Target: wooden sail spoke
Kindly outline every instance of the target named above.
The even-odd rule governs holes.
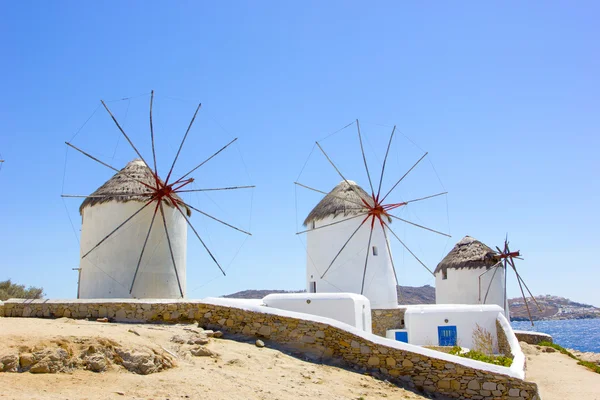
[[[356,122],[358,134],[360,145],[362,155],[370,187],[373,198],[375,198],[375,196],[372,182],[364,150],[360,128],[359,120],[357,119],[356,118]]]
[[[372,236],[373,235],[374,223],[374,219],[373,219],[370,230],[367,248],[365,261],[362,280],[361,289],[361,295],[364,294],[364,288],[369,257],[370,253]]]
[[[61,197],[68,198],[97,198],[118,197],[116,196],[125,197],[147,196],[149,197],[153,196],[153,192],[146,192],[144,193],[129,193],[125,194],[121,193],[117,193],[97,195],[92,194],[88,195],[79,195],[65,194],[61,194]]]
[[[166,222],[163,205],[160,201],[160,211],[167,241],[172,262],[181,297],[183,299],[184,295],[181,284],[174,255],[173,251],[170,237]]]
[[[391,217],[401,221],[420,228],[424,229],[443,236],[450,237],[452,237],[450,235],[421,225],[415,223],[401,218],[391,214],[387,214]]]
[[[321,278],[322,280],[336,260],[345,248],[350,241],[360,229],[362,227],[369,217],[370,216],[367,216],[356,229],[351,235],[338,252],[322,275]]]
[[[381,220],[380,219],[380,224],[384,235],[385,243],[386,241],[386,246],[391,263],[394,275],[396,286],[399,286],[397,275],[394,262],[391,251],[391,249],[386,230]]]
[[[327,154],[319,143],[320,142],[316,142],[316,144],[328,161],[333,167],[343,180],[344,180],[351,190],[353,190],[362,201],[367,205],[367,203],[362,197],[358,190],[356,189],[355,185],[351,185],[349,181],[343,176],[341,172],[333,162]]]
[[[180,200],[176,200],[177,202],[178,203],[194,210],[205,216],[233,229],[243,233],[247,235],[252,236],[252,234],[242,229],[225,222],[211,215]]]
[[[156,185],[156,189],[159,190],[159,185],[157,165],[155,146],[154,134],[153,123],[153,108],[154,90],[152,90],[151,93],[150,103],[149,118],[151,138],[152,152],[153,158],[154,174]]]
[[[187,137],[192,126],[194,122],[198,112],[201,107],[201,103],[200,103],[197,108],[189,125],[181,142],[178,150],[174,159],[171,167],[167,176],[165,180],[165,184],[168,184],[170,178],[181,151]]]
[[[159,207],[161,203],[158,200],[154,211],[149,228],[142,247],[136,268],[133,277],[129,292],[131,295],[141,263],[144,254],[152,229],[156,216]]]
[[[220,149],[205,160],[199,164],[187,173],[174,182],[173,184],[177,184],[199,168],[224,150],[237,140],[237,138],[234,138],[234,139]]]
[[[144,163],[148,168],[150,168],[148,164],[143,157],[121,126],[106,104],[102,99],[101,102],[104,107],[109,114],[116,125],[128,142],[138,156]]]
[[[416,202],[425,200],[436,197],[444,195],[448,193],[448,192],[444,191],[446,192],[442,192],[432,195],[419,198],[410,200],[405,202],[405,204],[408,204]]]
[[[173,202],[174,205],[181,215],[183,216],[187,223],[201,243],[207,252],[214,262],[218,267],[224,276],[226,276],[225,272],[208,247],[202,239],[194,227],[191,222],[185,214],[180,208],[177,202]]]
[[[253,188],[257,187],[254,185],[249,185],[245,186],[224,187],[218,188],[208,188],[192,189],[180,190],[176,190],[177,193],[196,192],[217,191],[236,190]]]
[[[389,152],[396,128],[396,126],[394,125],[388,144],[382,167],[382,169],[380,177],[379,185],[375,201],[379,201],[379,199],[381,191],[382,182],[383,180],[386,163]]]
[[[415,259],[430,273],[434,276],[435,276],[433,272],[413,253],[410,249],[395,233],[390,227],[388,223],[383,222],[384,224],[392,234]]]
[[[367,215],[367,212],[363,212],[359,214],[349,218],[338,221],[324,225],[295,233],[298,234],[296,235],[300,234],[328,227],[334,225],[344,222],[363,216]]]
[[[339,196],[335,196],[330,193],[325,192],[308,186],[298,182],[294,182],[294,185],[295,184],[302,187],[322,194],[329,195],[334,198],[350,203],[355,204],[361,207],[361,209],[365,209],[366,208],[365,204],[362,204],[358,202],[340,197]]]
[[[426,152],[407,172],[398,180],[386,194],[381,200],[382,203],[389,195],[402,181],[422,160],[426,157],[428,153]]]
[[[136,178],[132,176],[124,171],[121,171],[114,167],[102,161],[88,153],[68,142],[65,142],[68,146],[74,149],[88,157],[97,162],[116,172],[120,172],[122,173],[129,178],[153,190],[155,189],[155,188]]]
[[[87,252],[80,258],[84,258],[97,248],[115,233],[128,222],[132,219],[155,200],[154,198],[153,198],[129,217],[125,220],[112,231],[107,235],[91,249]]]

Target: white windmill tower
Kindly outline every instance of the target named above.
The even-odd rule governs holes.
[[[373,230],[372,237],[370,224],[361,223],[365,218],[365,213],[358,208],[357,204],[361,204],[361,199],[373,204],[371,197],[353,181],[342,181],[316,205],[304,221],[304,225],[308,228],[306,240],[308,257],[306,275],[308,292],[317,293],[343,292],[360,293],[370,299],[372,309],[390,309],[398,307],[395,273],[386,233],[381,229]],[[348,246],[347,240],[354,233],[353,243],[361,244],[357,251],[357,246],[348,245],[352,249],[342,255],[340,249]],[[364,290],[362,286],[363,272],[368,251],[369,253],[369,262],[365,277]],[[361,248],[366,242],[370,242],[370,247]],[[387,223],[391,222],[391,218],[387,217]]]
[[[496,304],[503,308],[508,319],[510,315],[509,305],[507,295],[507,274],[509,265],[516,275],[527,311],[531,320],[531,314],[523,289],[525,287],[541,311],[540,307],[516,269],[513,258],[520,258],[520,251],[511,252],[508,246],[508,240],[505,240],[504,249],[497,248],[496,252],[481,242],[469,236],[465,236],[462,240],[458,242],[442,261],[438,265],[434,272],[436,279],[436,304]]]
[[[445,236],[449,235],[398,217],[392,211],[408,204],[447,194],[444,192],[407,201],[391,202],[386,200],[407,175],[424,159],[427,153],[423,154],[401,178],[386,192],[382,190],[382,186],[386,164],[391,144],[394,138],[395,126],[391,133],[382,167],[378,186],[374,187],[364,151],[359,123],[356,119],[356,124],[362,156],[369,183],[370,195],[354,182],[346,179],[318,141],[316,145],[342,180],[331,192],[325,192],[295,181],[296,185],[326,195],[309,214],[304,222],[306,229],[297,234],[307,233],[307,291],[319,293],[336,292],[347,292],[360,294],[370,299],[371,309],[398,309],[397,290],[397,279],[389,241],[388,233],[392,235],[416,260],[433,274],[425,265],[406,245],[390,227],[393,220],[400,221]],[[344,129],[355,123],[347,125]]]
[[[67,142],[68,146],[117,173],[93,193],[89,195],[62,195],[62,197],[85,198],[79,209],[82,219],[78,298],[184,298],[186,293],[186,264],[187,226],[191,229],[210,257],[224,275],[224,270],[193,225],[190,219],[193,210],[196,215],[201,215],[247,235],[251,234],[191,205],[180,197],[183,193],[246,189],[255,186],[238,186],[190,189],[188,185],[194,182],[193,173],[236,141],[237,137],[185,174],[178,178],[173,175],[174,168],[200,108],[198,105],[165,179],[159,176],[157,167],[152,114],[154,95],[153,90],[150,94],[150,136],[152,147],[152,167],[144,158],[103,101],[102,104],[122,134],[139,158],[128,163],[126,167],[120,170]]]
[[[168,201],[163,201],[163,207],[160,218],[164,218],[166,229],[153,229],[148,236],[148,228],[155,218],[154,210],[150,207],[143,209],[136,217],[134,222],[124,227],[122,231],[107,240],[105,245],[95,247],[121,223],[147,203],[151,192],[148,187],[156,184],[153,173],[140,158],[132,161],[84,200],[79,209],[82,217],[81,239],[80,243],[81,253],[80,270],[79,298],[178,298],[185,297],[186,289],[186,262],[187,228],[185,217]],[[144,247],[151,249],[140,257],[140,253],[131,249],[140,249]],[[191,211],[188,207],[181,205],[187,217],[191,217]],[[180,197],[173,193],[173,198],[177,201],[182,201]],[[123,282],[132,284],[123,286]]]
[[[436,279],[436,304],[496,304],[507,311],[508,309],[505,299],[504,290],[505,273],[503,269],[495,268],[500,265],[496,256],[496,252],[481,242],[469,236],[464,236],[437,266],[434,272]]]

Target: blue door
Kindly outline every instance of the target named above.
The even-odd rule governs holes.
[[[408,343],[408,337],[407,332],[395,332],[395,340],[403,342]]]
[[[456,326],[438,326],[438,330],[439,344],[441,346],[456,346],[457,342],[457,330]]]

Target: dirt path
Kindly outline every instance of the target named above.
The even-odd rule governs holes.
[[[181,355],[181,348],[170,340],[175,335],[186,335],[185,326],[143,325],[103,323],[62,319],[57,320],[0,318],[0,355],[22,348],[53,340],[68,338],[73,341],[85,339],[109,339],[125,346],[159,346],[177,355],[177,367],[148,375],[137,375],[115,366],[102,373],[79,370],[69,373],[44,374],[20,373],[0,373],[0,399],[201,399],[220,400],[273,399],[288,400],[300,398],[321,399],[426,399],[421,396],[367,376],[330,366],[306,362],[274,349],[257,347],[251,344],[224,339],[211,339],[207,347],[219,357],[194,357]],[[128,330],[134,329],[139,336]]]
[[[584,367],[577,364],[577,361],[569,357],[558,352],[550,353],[541,352],[536,346],[529,345],[525,343],[520,343],[527,358],[526,380],[537,382],[542,400],[600,400],[600,374],[595,373]]]

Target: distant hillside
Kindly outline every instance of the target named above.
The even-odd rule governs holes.
[[[229,298],[252,299],[261,299],[269,294],[280,293],[301,293],[305,290],[292,291],[280,290],[271,290],[265,289],[267,290],[246,290],[227,295],[221,297]]]
[[[561,297],[549,295],[535,297],[542,311],[540,312],[532,299],[528,298],[528,305],[534,320],[552,320],[577,319],[600,318],[600,308],[585,304],[574,302],[569,299]],[[513,320],[529,320],[525,304],[522,298],[509,299],[511,318]]]
[[[541,313],[533,301],[528,299],[529,306],[533,320],[550,320],[573,319],[600,318],[600,308],[585,304],[574,302],[565,298],[556,296],[547,295],[543,296],[535,296],[542,309]],[[407,305],[418,304],[435,304],[435,288],[428,285],[419,287],[403,286],[397,286],[398,299],[398,303]],[[271,293],[301,293],[305,291],[301,290],[293,291],[277,290],[247,290],[224,296],[222,297],[252,299],[260,299]],[[516,321],[529,319],[525,305],[522,298],[514,298],[509,300],[511,311],[511,319]]]
[[[400,286],[397,287],[398,299],[399,304],[435,304],[435,289],[428,285],[420,287]],[[269,294],[276,293],[301,293],[305,290],[290,291],[280,290],[247,290],[223,296],[229,298],[257,299],[261,299]]]

